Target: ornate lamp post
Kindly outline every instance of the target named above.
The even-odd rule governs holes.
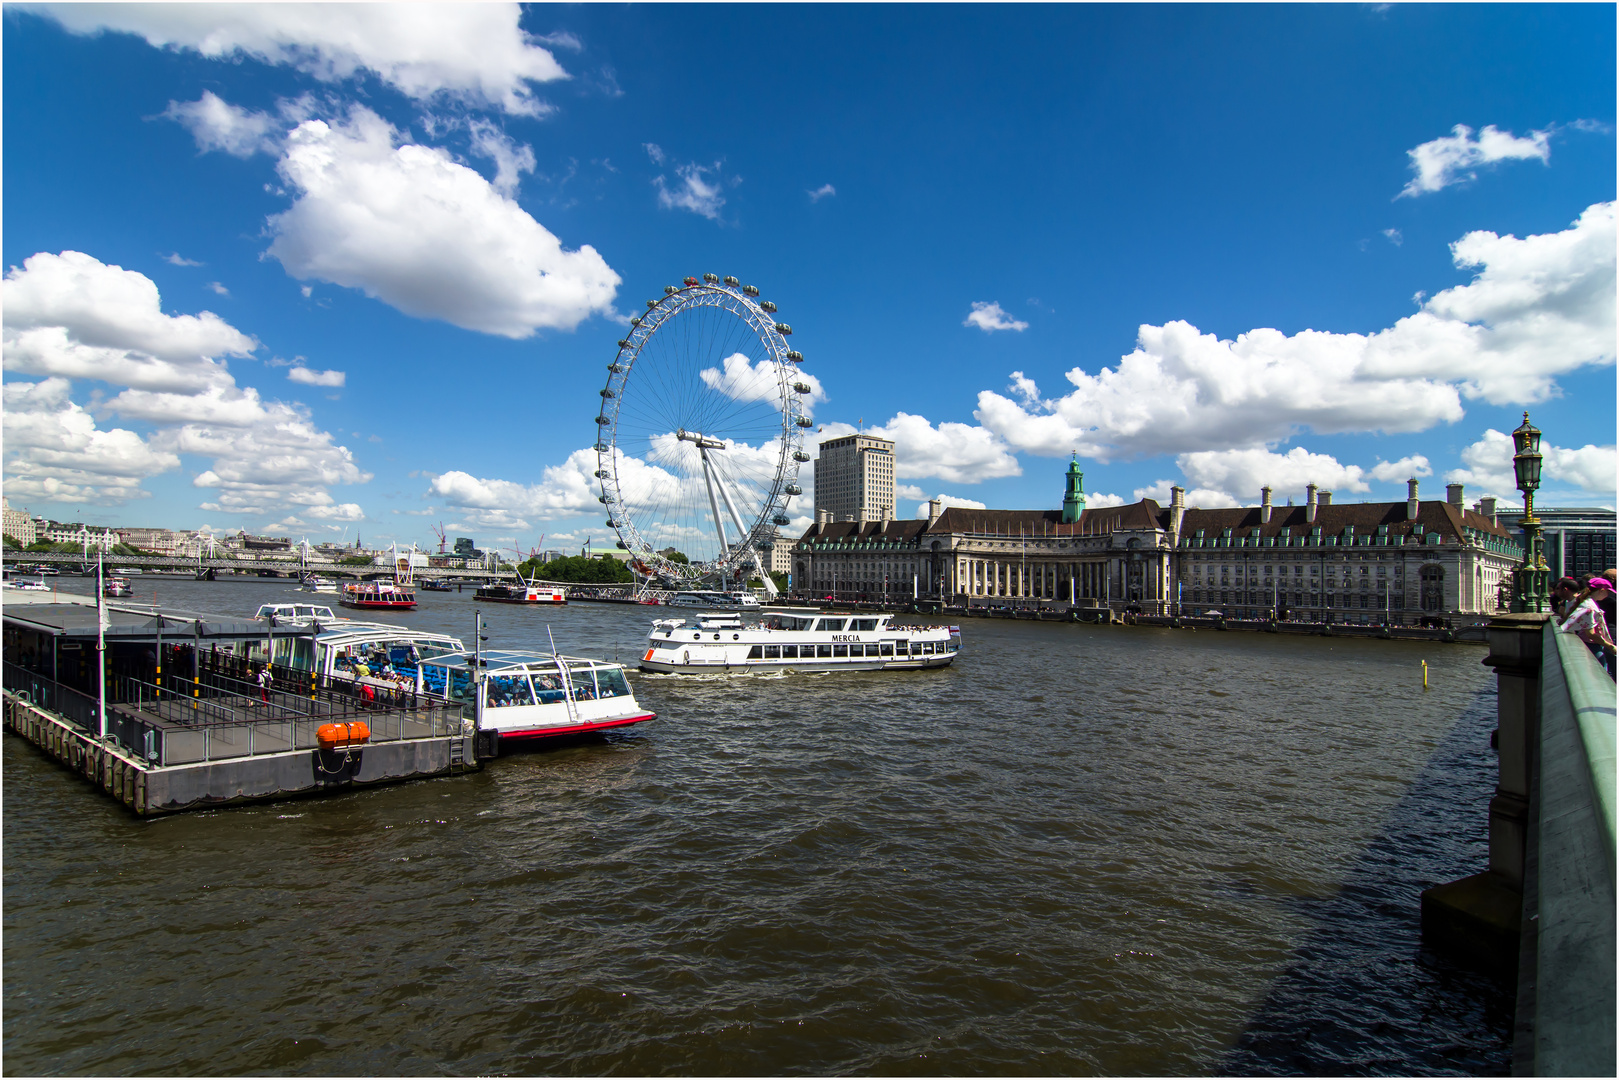
[[[1529,423],[1527,410],[1523,422],[1512,434],[1516,451],[1513,460],[1517,488],[1524,493],[1525,514],[1522,522],[1525,540],[1524,560],[1513,572],[1512,611],[1522,613],[1544,613],[1549,611],[1549,569],[1544,558],[1544,546],[1539,523],[1533,512],[1533,498],[1540,482],[1542,458],[1539,448],[1542,432]]]

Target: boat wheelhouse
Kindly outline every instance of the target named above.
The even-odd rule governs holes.
[[[746,618],[739,612],[706,612],[693,619],[654,620],[646,652],[639,665],[642,670],[671,673],[789,670],[821,672],[851,670],[913,670],[942,667],[952,663],[960,649],[959,626],[895,626],[892,614],[833,615],[810,609],[781,609]]]
[[[478,587],[475,596],[475,600],[517,604],[564,605],[568,603],[568,591],[561,587],[521,581],[517,584],[493,583]]]
[[[420,664],[421,684],[427,694],[462,704],[464,718],[475,720],[480,756],[494,756],[500,745],[599,731],[650,721],[657,715],[637,704],[622,664],[546,653],[491,651],[476,657],[463,652],[424,659]]]
[[[329,606],[304,603],[268,603],[260,606],[253,617],[257,619],[268,619],[273,617],[278,624],[307,625],[315,623],[330,624],[343,621]]]
[[[338,600],[344,606],[362,609],[411,609],[418,605],[412,588],[390,581],[368,581],[346,584]]]

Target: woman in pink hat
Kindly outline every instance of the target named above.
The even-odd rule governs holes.
[[[1610,676],[1614,675],[1615,645],[1609,630],[1608,622],[1600,606],[1601,600],[1611,600],[1614,586],[1604,577],[1591,577],[1586,583],[1586,588],[1571,600],[1567,616],[1558,627],[1560,632],[1576,634],[1591,649]]]

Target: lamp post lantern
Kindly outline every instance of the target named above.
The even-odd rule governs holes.
[[[1515,451],[1513,461],[1517,488],[1524,493],[1525,514],[1522,521],[1524,533],[1524,560],[1513,572],[1512,611],[1522,613],[1544,613],[1550,611],[1549,592],[1549,570],[1544,557],[1544,544],[1538,519],[1534,516],[1533,499],[1540,482],[1542,455],[1539,449],[1542,433],[1530,423],[1526,410],[1523,423],[1512,433]]]

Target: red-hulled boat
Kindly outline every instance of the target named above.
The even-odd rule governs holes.
[[[346,584],[338,600],[342,606],[364,609],[411,609],[418,605],[413,589],[390,581],[369,581]]]

